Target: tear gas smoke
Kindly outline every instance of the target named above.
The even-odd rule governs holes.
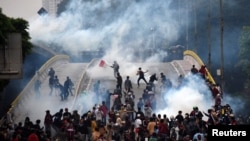
[[[161,105],[163,106],[159,108],[158,112],[160,113],[167,114],[169,118],[172,114],[173,116],[177,115],[179,110],[180,110],[184,113],[190,113],[193,109],[193,107],[197,106],[201,112],[202,111],[207,112],[207,109],[211,108],[214,103],[211,92],[208,86],[205,82],[200,76],[194,75],[188,74],[190,75],[185,76],[184,80],[180,87],[175,87],[169,90],[165,93],[162,95],[162,99],[164,99],[165,105]]]
[[[30,27],[29,31],[32,38],[32,42],[35,44],[43,43],[48,47],[56,50],[60,52],[66,52],[70,55],[78,56],[80,52],[88,50],[96,50],[103,49],[106,53],[103,59],[110,65],[115,60],[120,63],[120,68],[123,79],[128,75],[134,75],[138,67],[138,63],[143,63],[139,66],[144,70],[150,69],[150,73],[162,71],[155,68],[148,68],[142,64],[158,62],[168,54],[162,51],[157,51],[157,49],[173,45],[181,34],[185,34],[186,26],[189,22],[188,10],[184,7],[180,9],[171,5],[173,1],[159,0],[155,1],[147,0],[108,0],[90,1],[74,0],[68,5],[67,10],[57,17],[52,17],[48,15],[44,15],[30,22]],[[191,111],[193,106],[198,106],[200,110],[205,110],[211,106],[213,102],[209,96],[209,89],[202,80],[189,76],[186,85],[178,89],[172,89],[162,96],[166,104],[165,107],[159,107],[157,113],[165,113],[168,115],[176,115],[178,110],[185,112]],[[32,121],[42,117],[46,114],[39,109],[50,109],[52,113],[58,112],[60,108],[69,107],[73,104],[64,102],[61,103],[51,102],[52,98],[46,98],[35,101],[33,101],[27,97],[23,100],[22,108],[17,108],[17,111],[27,110],[27,116],[31,116]],[[82,104],[82,112],[89,110],[97,103],[96,99],[92,96],[87,94],[80,97],[77,101],[78,106]],[[87,71],[91,78],[96,79],[103,77],[103,70],[93,67]],[[105,77],[114,79],[112,69],[105,69]],[[156,54],[140,54],[140,51],[147,49],[154,50]],[[135,78],[132,78],[132,82],[136,84]]]
[[[162,47],[167,44],[169,45],[178,39],[178,35],[182,32],[182,26],[175,17],[177,13],[176,8],[170,6],[171,1],[160,0],[156,2],[150,1],[149,0],[143,1],[128,0],[124,1],[120,0],[116,1],[112,0],[107,1],[105,0],[99,1],[71,1],[67,10],[57,17],[53,17],[46,15],[40,17],[32,21],[30,25],[30,33],[33,43],[39,43],[41,42],[47,44],[47,46],[52,48],[58,46],[57,50],[62,50],[72,54],[77,54],[85,50],[97,50],[101,48],[105,49],[109,55],[111,51],[113,55],[117,53],[125,59],[133,59],[129,56],[135,48],[142,49],[156,49],[152,47]],[[181,19],[186,19],[186,15],[184,15]],[[117,52],[113,51],[115,48]]]

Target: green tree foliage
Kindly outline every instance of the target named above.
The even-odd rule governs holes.
[[[29,25],[27,21],[21,18],[13,19],[15,18],[10,18],[3,14],[0,9],[0,43],[3,47],[6,43],[6,41],[8,33],[21,33],[22,39],[22,45],[23,59],[26,58],[24,57],[30,53],[31,53],[32,45],[33,44],[29,41],[31,38],[28,31],[27,32],[28,28]]]
[[[14,28],[12,24],[11,25],[10,17],[9,19],[6,15],[2,14],[1,8],[0,10],[0,45],[4,45],[6,42],[7,36],[6,32],[7,33],[14,30]]]
[[[243,26],[241,32],[240,36],[239,37],[239,61],[237,65],[238,68],[240,68],[245,76],[245,80],[243,86],[244,84],[244,89],[243,93],[246,95],[240,95],[243,97],[241,98],[244,102],[245,104],[245,107],[249,107],[250,105],[249,93],[250,91],[250,57],[250,26]],[[249,111],[246,113],[249,114]]]
[[[8,33],[21,33],[22,39],[22,49],[23,61],[27,55],[31,53],[32,47],[33,47],[31,42],[29,40],[31,39],[28,31],[27,31],[29,24],[28,26],[28,22],[23,19],[19,18],[15,19],[14,18],[10,18],[3,14],[1,8],[0,11],[0,47],[4,47],[6,44],[7,37]],[[2,91],[5,85],[8,84],[8,80],[0,80],[0,91]]]
[[[249,84],[250,80],[250,54],[249,56],[250,52],[250,26],[245,26],[242,28],[242,32],[239,39],[239,45],[240,49],[239,53],[240,59],[239,63],[242,68],[243,72],[247,75],[248,86],[250,83]]]

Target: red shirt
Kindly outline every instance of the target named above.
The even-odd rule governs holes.
[[[28,136],[28,140],[26,141],[39,141],[39,140],[38,136],[34,133],[33,133]]]

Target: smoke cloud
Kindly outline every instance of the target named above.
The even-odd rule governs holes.
[[[170,44],[177,40],[182,31],[182,26],[175,17],[178,13],[177,8],[171,6],[172,1],[160,0],[156,2],[149,0],[140,0],[142,1],[129,0],[125,1],[119,0],[82,1],[78,0],[79,1],[73,1],[68,5],[67,10],[57,17],[52,17],[48,15],[44,15],[30,22],[30,33],[33,43],[45,43],[52,48],[56,46],[60,49],[72,54],[77,54],[85,50],[98,50],[101,48],[110,53],[111,52],[114,54],[119,53],[123,58],[128,59],[127,54],[131,54],[131,49],[154,49],[157,47],[163,47],[163,42]],[[186,15],[183,15],[182,19],[186,19]],[[115,48],[117,52],[113,51]],[[108,55],[112,57],[112,54]]]
[[[139,66],[146,70],[150,70],[146,77],[150,74],[162,72],[157,68],[150,68],[142,63],[151,63],[158,62],[168,54],[162,51],[157,51],[157,49],[174,45],[181,35],[186,33],[186,27],[189,23],[188,9],[183,6],[181,11],[176,4],[173,4],[174,0],[159,0],[155,1],[151,0],[95,0],[90,1],[86,0],[74,0],[68,5],[67,10],[56,17],[52,17],[48,15],[44,15],[32,20],[30,24],[29,32],[32,38],[32,43],[37,44],[43,43],[50,48],[58,51],[65,52],[70,55],[77,56],[83,51],[89,50],[94,51],[102,49],[106,52],[103,58],[109,66],[115,60],[120,63],[122,77],[134,75]],[[205,82],[198,78],[192,76],[188,76],[185,85],[177,89],[174,88],[162,95],[165,104],[160,105],[156,113],[167,113],[167,115],[176,115],[179,109],[186,113],[191,111],[193,106],[197,106],[204,111],[211,107],[213,103],[210,92]],[[27,97],[22,102],[28,104],[18,107],[17,111],[26,110],[27,116],[31,116],[32,121],[45,116],[45,110],[50,109],[52,114],[59,111],[60,107],[70,107],[72,103],[63,102],[59,103],[51,103],[51,100],[57,101],[59,100],[49,97],[33,101],[31,98]],[[90,90],[87,94],[83,95],[78,99],[76,104],[81,107],[81,113],[91,109],[98,102]],[[114,81],[112,69],[106,68],[105,72],[96,66],[90,68],[87,72],[93,80],[95,80],[106,77]],[[145,50],[147,49],[154,50],[157,54],[140,54],[140,50]],[[132,82],[136,85],[136,77],[131,77]]]
[[[177,115],[179,110],[180,110],[184,113],[189,113],[192,111],[193,107],[197,106],[201,112],[202,111],[207,112],[207,109],[212,108],[214,101],[212,97],[211,91],[210,91],[208,86],[205,82],[201,77],[196,75],[188,74],[184,79],[183,84],[181,84],[181,87],[174,87],[169,90],[165,93],[162,96],[166,104],[161,106],[163,107],[160,107],[158,112],[163,114],[167,113],[168,116],[173,115],[173,116]]]

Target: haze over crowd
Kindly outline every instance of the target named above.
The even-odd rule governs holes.
[[[121,64],[121,72],[124,76],[129,75],[133,75],[139,66],[134,65],[128,62],[140,61],[138,62],[159,62],[164,56],[169,55],[165,52],[161,51],[151,56],[147,56],[147,60],[139,59],[133,55],[133,50],[138,50],[149,49],[156,50],[165,46],[174,46],[181,35],[186,34],[186,29],[189,24],[191,17],[185,8],[180,10],[172,4],[172,1],[160,0],[155,1],[149,0],[112,0],[88,1],[74,0],[69,3],[67,10],[56,17],[52,17],[48,15],[43,15],[31,20],[29,30],[32,43],[37,44],[42,43],[49,47],[58,51],[66,52],[70,55],[77,56],[81,52],[85,50],[97,50],[102,49],[105,51],[104,60],[110,63],[116,60]],[[162,112],[166,112],[170,114],[174,114],[181,109],[185,111],[191,110],[193,106],[197,106],[206,112],[206,108],[210,108],[213,102],[209,96],[209,89],[201,79],[197,78],[189,77],[187,85],[178,90],[174,89],[167,94],[164,98],[168,106],[157,111]],[[93,78],[102,76],[102,70],[97,66],[89,69],[89,73]],[[41,105],[33,106],[37,104],[30,101],[27,107],[27,110],[32,104],[33,110],[41,108]],[[56,110],[50,102],[46,100],[45,101],[49,103],[44,104],[45,108],[49,108]],[[91,107],[93,103],[96,103],[92,97],[85,99],[92,99],[87,106]],[[43,117],[44,113],[40,112],[35,114]],[[233,101],[229,98],[226,98],[225,103]],[[161,71],[156,69],[150,73]],[[238,100],[234,100],[236,105],[238,104]],[[185,98],[188,94],[189,98]],[[148,66],[141,66],[146,68]],[[91,73],[93,71],[95,75]],[[234,107],[234,102],[232,106]]]

